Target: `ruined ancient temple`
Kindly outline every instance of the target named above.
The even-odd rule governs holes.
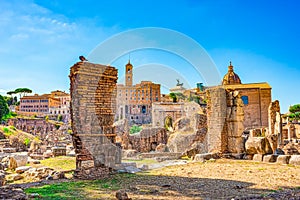
[[[83,61],[77,63],[71,67],[70,72],[71,114],[73,135],[72,135],[76,156],[76,167],[75,176],[81,178],[94,178],[101,177],[106,174],[118,164],[121,163],[121,149],[115,145],[115,129],[113,126],[116,103],[116,93],[117,71],[114,67],[91,63]]]

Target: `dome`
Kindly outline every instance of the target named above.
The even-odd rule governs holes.
[[[228,72],[224,77],[222,83],[222,85],[240,84],[241,84],[241,81],[239,77],[236,73],[234,73],[232,64],[231,63],[230,61],[230,65],[228,67]]]

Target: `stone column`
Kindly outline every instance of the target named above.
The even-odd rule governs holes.
[[[228,140],[226,120],[227,107],[226,98],[226,93],[224,88],[220,86],[221,87],[216,87],[208,89],[207,92],[207,121],[208,129],[207,136],[208,152],[211,153],[222,153],[227,151],[227,146]]]

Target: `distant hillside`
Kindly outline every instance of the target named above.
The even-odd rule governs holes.
[[[0,125],[0,139],[9,139],[11,147],[17,148],[17,151],[22,151],[27,149],[32,141],[41,142],[39,138],[26,132],[17,129],[13,126],[6,126]]]

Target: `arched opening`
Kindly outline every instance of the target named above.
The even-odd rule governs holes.
[[[151,150],[149,151],[155,151],[158,144],[157,142],[152,142],[151,145]]]
[[[174,130],[173,127],[173,120],[171,116],[167,116],[164,121],[164,125],[167,130],[169,131],[173,131]]]

